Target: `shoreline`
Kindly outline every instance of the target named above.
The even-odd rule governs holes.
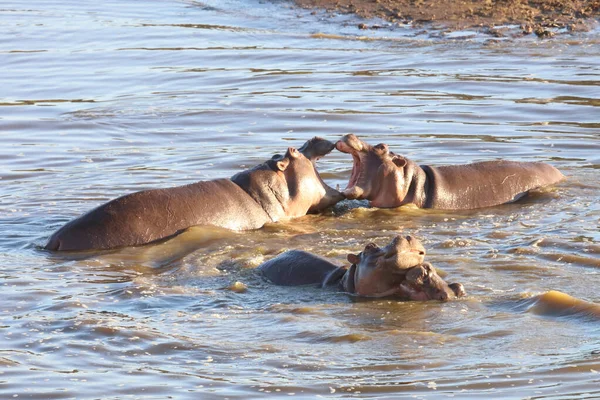
[[[380,18],[394,24],[410,24],[418,28],[426,28],[455,31],[469,29],[476,29],[489,34],[500,37],[508,35],[521,36],[534,34],[541,38],[548,38],[561,33],[572,33],[587,32],[597,27],[600,19],[600,0],[447,0],[294,0],[298,6],[309,9],[318,8],[341,14],[354,14],[365,19]],[[357,25],[361,29],[376,29],[380,26],[362,23]],[[513,30],[508,26],[517,26]]]

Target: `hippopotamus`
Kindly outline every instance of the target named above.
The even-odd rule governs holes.
[[[401,299],[416,300],[438,300],[445,301],[466,295],[463,285],[458,283],[447,284],[429,263],[424,263],[425,249],[419,240],[410,236],[403,237],[398,235],[383,249],[372,243],[367,244],[361,253],[348,255],[347,260],[351,263],[351,267],[344,266],[340,267],[324,258],[306,251],[294,250],[286,251],[256,268],[270,281],[278,285],[290,286],[307,285],[319,285],[320,287],[337,286],[347,293],[363,297],[381,297],[394,296]]]
[[[215,226],[238,231],[257,229],[268,223],[300,216],[325,209],[343,199],[341,193],[325,184],[318,173],[314,164],[316,160],[332,151],[335,144],[316,136],[298,149],[290,147],[284,155],[275,155],[269,160],[253,168],[236,174],[231,179],[218,179],[169,188],[145,190],[129,194],[110,201],[69,222],[51,236],[45,248],[49,250],[101,250],[121,247],[142,245],[171,237],[192,226],[199,225]]]
[[[386,144],[369,145],[352,134],[347,134],[335,144],[339,151],[351,154],[354,161],[350,180],[343,194],[349,199],[368,199],[373,207],[390,208],[397,207],[407,204],[413,204],[420,208],[430,208],[446,210],[459,210],[474,209],[493,206],[515,201],[524,196],[531,190],[554,184],[564,179],[564,175],[551,165],[541,162],[520,162],[500,160],[479,162],[470,164],[434,167],[425,165],[420,166],[408,159],[391,152]]]

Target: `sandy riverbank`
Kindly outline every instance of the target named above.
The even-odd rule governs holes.
[[[378,17],[392,22],[413,24],[417,26],[425,24],[435,27],[455,30],[459,29],[478,28],[493,34],[502,35],[502,29],[494,28],[503,25],[518,25],[521,34],[536,34],[541,37],[551,37],[557,32],[576,32],[587,31],[595,27],[600,16],[600,0],[443,0],[294,0],[301,7],[314,7],[342,13],[353,13],[366,18]],[[366,24],[361,24],[361,28],[366,29],[372,27]]]

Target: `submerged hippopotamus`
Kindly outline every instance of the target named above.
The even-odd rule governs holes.
[[[74,250],[105,249],[146,244],[173,236],[194,225],[209,225],[235,230],[247,230],[260,228],[267,223],[302,216],[309,212],[318,212],[344,199],[341,194],[324,183],[314,165],[315,161],[333,150],[334,144],[322,138],[312,138],[299,149],[290,147],[285,155],[276,155],[266,162],[246,171],[238,173],[230,179],[219,179],[170,188],[146,190],[126,195],[110,201],[66,224],[51,236],[45,248],[51,250]]]
[[[395,296],[403,299],[416,300],[439,300],[444,301],[465,295],[464,286],[458,283],[447,284],[429,263],[424,263],[425,249],[419,240],[410,236],[396,236],[384,249],[370,242],[360,254],[348,254],[347,260],[353,265],[349,267],[339,267],[324,258],[304,251],[294,250],[285,252],[257,267],[266,278],[275,284],[289,286],[317,284],[322,287],[337,285],[346,292],[365,297],[376,297]]]
[[[343,192],[348,199],[367,199],[375,207],[396,207],[407,204],[413,204],[421,208],[432,208],[450,210],[461,210],[488,207],[515,201],[527,194],[529,190],[557,183],[565,178],[556,168],[548,164],[540,162],[489,161],[463,165],[433,167],[424,165],[420,166],[408,159],[390,152],[386,144],[369,145],[352,134],[347,134],[335,144],[339,151],[351,154],[354,162],[350,180],[347,187]]]

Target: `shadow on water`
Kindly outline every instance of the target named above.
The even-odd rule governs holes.
[[[208,251],[217,243],[230,242],[241,233],[211,226],[198,226],[189,228],[183,232],[171,238],[146,245],[134,247],[129,247],[112,250],[71,251],[53,252],[39,248],[39,251],[47,253],[49,260],[57,264],[67,261],[85,262],[89,265],[107,265],[115,269],[128,269],[145,274],[159,274],[172,269],[177,269],[185,257],[196,251]]]

